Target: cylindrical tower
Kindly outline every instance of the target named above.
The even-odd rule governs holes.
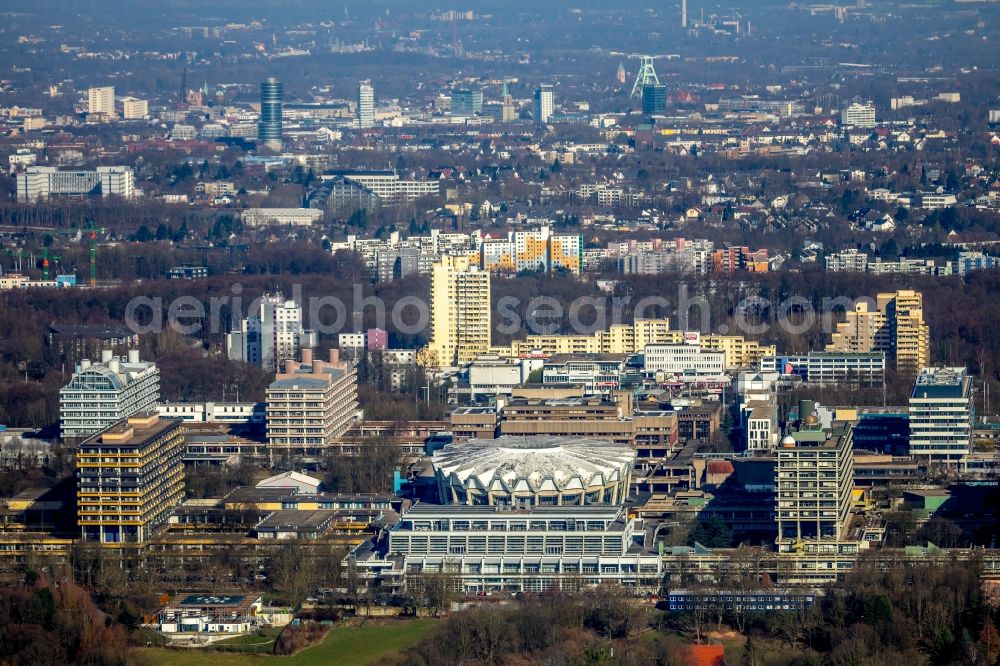
[[[280,146],[282,139],[282,112],[283,84],[273,77],[261,83],[261,106],[260,121],[258,127],[258,140],[266,145],[273,145]]]

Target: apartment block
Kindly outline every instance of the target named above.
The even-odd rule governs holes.
[[[316,346],[316,334],[303,328],[302,306],[293,300],[286,300],[281,294],[265,295],[258,301],[258,311],[251,317],[240,321],[240,328],[226,335],[227,353],[230,360],[236,360],[269,370],[278,370],[284,360],[297,358],[301,350]]]
[[[122,420],[81,443],[77,455],[77,513],[81,539],[102,544],[142,544],[166,525],[170,513],[184,498],[184,471],[182,459],[184,438],[180,420],[164,419],[155,413],[141,413]]]
[[[769,267],[768,258],[768,250],[764,248],[753,250],[745,246],[740,246],[715,250],[712,255],[712,272],[730,273],[740,270],[745,270],[751,272],[767,272]]]
[[[356,113],[355,124],[360,129],[365,129],[372,128],[375,123],[374,89],[369,79],[358,83],[357,96]]]
[[[895,364],[897,371],[915,374],[929,363],[929,328],[923,321],[922,293],[911,290],[900,290],[895,292],[881,293],[876,296],[876,310],[871,310],[866,302],[858,302],[854,309],[847,312],[845,321],[838,324],[825,351],[836,352],[884,352]]]
[[[465,364],[488,351],[491,337],[490,273],[482,270],[468,256],[445,256],[432,270],[431,301],[431,338],[424,352],[430,364],[436,367],[447,367]]]
[[[88,116],[92,116],[96,119],[107,121],[116,118],[115,95],[115,88],[111,85],[106,87],[93,87],[88,89],[88,94],[87,98],[88,102],[87,109]]]
[[[670,331],[669,319],[637,319],[634,323],[613,325],[606,330],[596,331],[590,334],[570,335],[529,335],[523,340],[513,341],[509,349],[496,350],[510,356],[569,354],[639,354],[648,344],[664,342],[675,342],[681,340],[683,333],[676,331]]]
[[[853,248],[829,254],[825,259],[825,267],[827,271],[836,272],[866,272],[868,265],[868,255]]]
[[[702,350],[722,352],[725,358],[724,365],[727,370],[735,370],[756,367],[762,358],[776,353],[776,347],[772,345],[765,345],[755,340],[746,339],[742,336],[734,336],[717,334],[699,335],[698,341]]]
[[[553,235],[549,241],[549,266],[551,271],[566,271],[575,275],[579,275],[582,267],[582,255],[583,243],[581,235]]]
[[[534,92],[534,120],[536,124],[543,124],[547,123],[554,110],[554,100],[553,89],[550,84],[543,84]]]

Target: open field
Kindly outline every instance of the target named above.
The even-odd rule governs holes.
[[[165,649],[141,649],[139,652],[145,663],[155,666],[236,666],[243,664],[274,666],[363,666],[372,663],[384,656],[413,645],[430,633],[437,625],[436,620],[426,619],[403,621],[389,621],[367,622],[364,627],[342,625],[334,627],[320,645],[309,648],[292,657],[281,657],[227,653],[204,649],[169,650]]]

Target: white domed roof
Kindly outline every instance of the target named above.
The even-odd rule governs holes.
[[[794,447],[797,443],[793,436],[787,435],[781,440],[780,445],[783,447]]]
[[[606,441],[546,436],[503,436],[494,440],[474,439],[464,443],[449,444],[434,454],[433,462],[438,474],[454,485],[489,490],[557,492],[565,490],[582,489],[616,483],[626,478],[631,470],[635,455],[631,448]]]

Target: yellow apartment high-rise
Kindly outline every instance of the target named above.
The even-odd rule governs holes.
[[[846,320],[838,325],[826,350],[849,352],[885,352],[888,357],[894,359],[898,371],[915,375],[920,369],[929,365],[929,328],[923,319],[922,306],[922,293],[911,290],[898,291],[878,294],[876,298],[876,310],[871,310],[866,303],[858,303],[855,309],[846,313]]]
[[[449,367],[467,363],[489,350],[491,335],[491,318],[490,275],[476,265],[475,260],[465,256],[445,256],[432,268],[430,324],[431,338],[426,349],[429,364],[435,367]]]
[[[141,544],[166,525],[171,510],[184,499],[184,470],[182,461],[184,437],[180,419],[163,419],[153,412],[139,414],[120,421],[82,442],[77,455],[77,516],[82,540],[110,544]]]

